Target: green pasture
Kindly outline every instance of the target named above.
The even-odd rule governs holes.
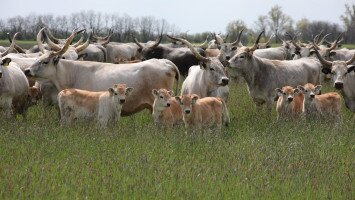
[[[351,120],[352,114],[344,106],[342,110],[342,122],[338,127],[327,121],[298,121],[277,123],[275,109],[270,117],[264,112],[257,113],[244,84],[231,84],[228,106],[231,118],[230,126],[222,129],[222,133],[216,133],[212,130],[206,130],[202,133],[186,134],[183,125],[169,130],[160,129],[154,126],[153,121],[148,111],[144,111],[129,117],[122,118],[115,126],[104,129],[97,128],[94,123],[76,123],[69,126],[61,126],[58,121],[57,112],[54,108],[44,111],[40,105],[30,108],[27,121],[23,121],[20,116],[15,120],[0,119],[0,199],[355,199],[355,122]],[[329,85],[325,84],[322,92],[334,91]]]

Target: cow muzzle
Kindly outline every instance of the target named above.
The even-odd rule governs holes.
[[[167,102],[166,107],[170,107],[170,103],[168,103]]]
[[[293,101],[293,97],[289,97],[287,98],[288,102],[292,102]]]
[[[186,114],[190,114],[192,112],[189,110],[184,110],[185,115]]]
[[[315,95],[316,94],[311,93],[313,94],[310,94],[310,98],[313,99],[314,99]]]
[[[32,76],[29,68],[27,69],[25,69],[24,74],[27,76],[31,77]]]
[[[221,83],[222,81],[221,85],[224,86],[228,85],[229,81],[229,79],[227,78],[222,78],[222,79]]]
[[[125,103],[125,99],[120,99],[120,103],[122,104]]]
[[[335,82],[334,84],[334,88],[338,89],[340,89],[338,90],[343,89],[343,83],[341,82]]]

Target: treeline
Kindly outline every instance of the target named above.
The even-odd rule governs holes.
[[[69,15],[54,15],[50,14],[44,15],[39,15],[33,14],[26,16],[17,16],[11,17],[5,20],[0,20],[0,39],[7,39],[6,33],[22,32],[18,39],[31,40],[35,39],[40,27],[45,26],[50,28],[54,35],[60,38],[66,38],[75,27],[94,29],[97,34],[106,35],[109,29],[113,29],[112,41],[125,42],[132,41],[131,35],[133,34],[141,41],[145,42],[151,40],[155,40],[160,33],[167,34],[177,35],[185,38],[192,42],[203,42],[210,33],[208,29],[202,33],[189,34],[183,31],[177,26],[168,22],[164,19],[157,19],[151,16],[147,16],[134,18],[128,15],[110,14],[103,14],[99,12],[89,11],[80,11],[82,12],[73,13]],[[267,14],[258,16],[256,20],[252,26],[248,27],[244,21],[236,19],[227,24],[224,35],[229,35],[227,41],[235,40],[238,33],[243,27],[245,29],[242,39],[243,44],[249,41],[254,41],[255,37],[261,30],[265,30],[264,41],[277,31],[281,36],[286,32],[290,32],[305,41],[312,41],[313,37],[322,31],[333,34],[328,37],[329,42],[333,40],[341,33],[344,32],[344,43],[355,43],[355,4],[350,5],[346,4],[344,14],[339,17],[343,23],[342,25],[326,21],[310,21],[305,18],[295,22],[292,18],[283,12],[281,7],[277,5],[273,6]],[[278,38],[274,38],[272,42],[278,42]]]

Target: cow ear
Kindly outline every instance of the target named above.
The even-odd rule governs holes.
[[[349,65],[347,71],[347,73],[350,73],[351,71],[355,71],[355,65]]]
[[[319,95],[321,91],[321,87],[323,87],[321,85],[317,85],[315,88],[315,94]]]
[[[78,55],[78,59],[76,60],[84,61],[88,56],[88,54],[87,53],[83,53],[83,54]]]
[[[276,88],[275,90],[278,96],[281,96],[279,97],[283,96],[283,93],[281,89],[280,88]]]
[[[55,64],[56,66],[61,58],[60,56],[55,56],[53,59],[54,66]]]
[[[192,95],[192,99],[191,103],[193,104],[197,103],[196,102],[199,98],[199,96],[197,95]]]
[[[168,93],[169,95],[174,96],[174,92],[171,90],[169,90]]]
[[[321,71],[323,72],[321,73],[327,74],[331,73],[331,69],[326,67],[323,67]]]
[[[336,55],[336,52],[335,51],[331,51],[329,54],[329,57],[332,57]]]
[[[126,96],[128,96],[132,93],[133,89],[132,87],[127,87],[125,93]]]
[[[158,91],[155,89],[153,89],[152,92],[153,95],[156,96],[158,95]]]
[[[113,95],[115,93],[114,88],[111,88],[111,86],[108,90],[111,95]]]
[[[5,58],[1,60],[3,61],[2,62],[1,65],[4,66],[8,66],[11,61],[11,58]]]
[[[180,105],[182,105],[181,97],[180,96],[176,96],[175,99],[178,103],[179,102]]]
[[[207,67],[206,63],[202,62],[199,63],[201,69],[206,69]]]

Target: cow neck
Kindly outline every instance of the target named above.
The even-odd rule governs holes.
[[[243,77],[247,83],[249,87],[254,85],[255,82],[257,77],[255,75],[258,70],[259,72],[260,61],[261,63],[260,58],[256,57],[257,56],[252,56],[251,60],[246,66],[242,68],[241,72]]]
[[[63,90],[61,89],[72,88],[76,79],[77,71],[79,70],[80,66],[80,61],[64,60],[60,60],[57,65],[56,67],[57,71],[56,76],[54,79],[54,81],[52,80],[58,89]]]
[[[218,88],[217,86],[213,87],[212,83],[211,85],[209,80],[208,71],[206,70],[202,70],[201,68],[202,72],[203,73],[201,73],[199,78],[201,79],[197,81],[199,81],[205,85],[206,87],[206,89],[201,91],[201,94],[203,91],[203,96],[202,94],[201,98],[203,97],[205,97],[209,94],[208,93]]]

